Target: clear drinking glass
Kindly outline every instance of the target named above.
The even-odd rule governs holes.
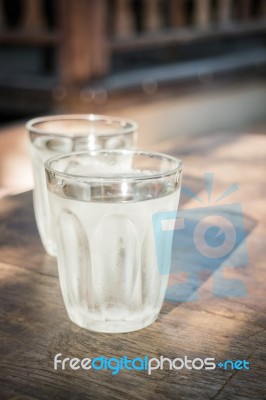
[[[51,218],[45,179],[44,162],[48,159],[57,154],[61,153],[65,154],[74,151],[78,151],[106,149],[132,148],[136,145],[138,127],[136,123],[130,120],[113,117],[90,114],[88,115],[64,115],[43,117],[34,119],[29,121],[26,126],[30,135],[30,144],[35,186],[33,193],[33,197],[35,216],[37,225],[42,242],[48,254],[56,256],[56,245],[54,235],[54,230]]]
[[[45,163],[47,184],[57,238],[59,278],[64,301],[70,319],[78,325],[90,330],[106,332],[127,332],[143,328],[153,322],[159,314],[167,286],[169,271],[163,274],[158,269],[152,219],[154,213],[176,210],[179,202],[182,168],[181,161],[166,155],[133,150],[102,151],[73,153],[62,156],[54,157]],[[164,251],[171,252],[168,241]]]

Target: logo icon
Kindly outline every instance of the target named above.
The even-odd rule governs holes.
[[[213,285],[213,294],[217,297],[241,297],[246,295],[246,289],[242,281],[238,279],[225,279],[224,274],[224,268],[233,268],[246,266],[248,260],[245,242],[247,234],[244,228],[243,215],[241,204],[237,203],[222,205],[216,204],[236,191],[238,187],[236,183],[232,184],[223,194],[213,201],[212,196],[213,174],[209,173],[204,175],[208,197],[208,204],[204,203],[200,197],[187,187],[182,188],[182,193],[196,200],[203,205],[197,208],[157,213],[153,215],[153,223],[158,267],[161,274],[166,274],[170,273],[170,277],[184,277],[173,284],[170,278],[170,285],[167,290],[166,299],[173,301],[194,301],[198,299],[198,290],[200,286],[200,276],[204,273],[207,277],[212,275]]]

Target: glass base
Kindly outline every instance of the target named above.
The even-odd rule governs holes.
[[[139,330],[144,328],[152,324],[157,318],[159,313],[148,316],[135,320],[130,321],[122,320],[116,321],[104,320],[106,321],[86,320],[85,318],[74,315],[68,312],[68,315],[72,322],[79,326],[88,330],[99,332],[108,333],[125,333]]]

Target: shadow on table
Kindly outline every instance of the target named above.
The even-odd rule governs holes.
[[[57,275],[56,259],[47,255],[41,243],[35,221],[32,197],[32,192],[30,191],[24,193],[4,198],[0,200],[0,228],[1,232],[0,237],[0,261],[11,264],[35,270],[49,275]]]

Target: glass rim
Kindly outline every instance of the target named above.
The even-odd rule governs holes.
[[[99,121],[109,121],[114,123],[118,123],[122,124],[129,125],[128,127],[124,127],[121,125],[124,131],[108,133],[103,130],[92,134],[99,137],[117,136],[130,134],[135,132],[138,130],[138,126],[137,122],[127,118],[98,114],[90,113],[88,114],[68,114],[52,115],[37,117],[29,120],[25,125],[26,129],[30,132],[41,135],[58,137],[58,136],[67,138],[72,137],[78,138],[82,138],[86,136],[86,132],[82,133],[78,133],[72,136],[66,133],[60,133],[55,130],[54,132],[48,132],[44,129],[41,129],[33,126],[36,124],[48,122],[64,121],[71,120],[86,121],[90,122]]]
[[[64,154],[59,154],[48,159],[44,164],[45,170],[49,173],[65,178],[90,182],[102,180],[102,181],[115,182],[119,182],[127,180],[139,181],[157,179],[169,176],[174,175],[183,171],[183,162],[179,159],[170,155],[164,153],[148,151],[137,149],[117,149],[107,150],[101,149],[103,150],[96,150],[77,152],[72,152]],[[76,174],[65,172],[59,171],[51,166],[53,162],[61,160],[65,158],[69,158],[73,156],[86,155],[91,155],[104,154],[108,154],[112,153],[121,154],[127,155],[128,154],[144,156],[150,158],[155,157],[162,160],[162,159],[166,160],[170,162],[174,162],[175,166],[174,167],[162,172],[158,172],[151,174],[147,174],[137,175],[128,173],[122,174],[118,176],[115,174],[99,174],[94,176],[90,176],[81,174]]]

